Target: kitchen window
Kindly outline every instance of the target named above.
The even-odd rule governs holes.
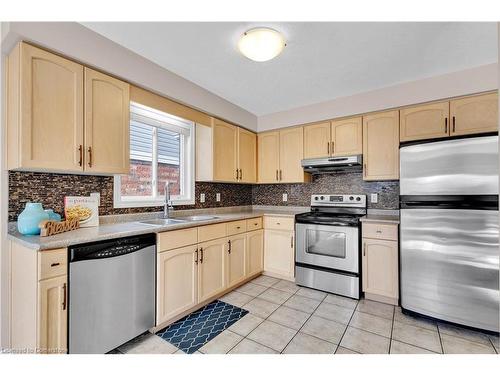
[[[137,103],[132,102],[130,108],[130,170],[128,175],[114,175],[114,207],[139,207],[160,206],[164,205],[164,190],[166,181],[170,182],[170,192],[173,205],[194,204],[194,126],[193,122],[177,117]]]

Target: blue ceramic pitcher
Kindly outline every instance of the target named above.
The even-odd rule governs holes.
[[[18,217],[17,226],[20,233],[24,235],[40,235],[40,230],[39,225],[41,221],[49,219],[49,214],[46,212],[44,210],[41,203],[37,203],[27,202],[25,208]]]

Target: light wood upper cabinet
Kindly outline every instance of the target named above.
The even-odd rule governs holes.
[[[363,150],[362,116],[353,118],[331,121],[331,141],[329,149],[332,156],[343,156],[358,155],[362,154]]]
[[[89,68],[85,68],[85,156],[86,170],[91,172],[125,174],[129,174],[129,140],[130,134],[129,127],[130,117],[129,84]]]
[[[30,169],[79,172],[83,170],[83,162],[80,158],[80,149],[83,145],[83,66],[71,61],[25,43],[19,43],[8,57],[7,92],[7,125],[8,169]]]
[[[279,131],[274,132],[258,133],[258,183],[275,183],[279,182],[279,163],[280,159],[279,138]]]
[[[399,298],[398,275],[398,242],[396,241],[363,238],[363,257],[362,255],[363,289],[364,292],[389,298],[396,300]]]
[[[498,93],[489,94],[467,97],[450,101],[451,131],[450,135],[462,135],[479,133],[492,132],[498,131]]]
[[[246,278],[247,274],[247,249],[246,234],[243,233],[238,235],[232,236],[228,238],[227,257],[227,271],[228,279],[227,286],[230,287],[242,282]]]
[[[400,110],[400,141],[403,142],[407,141],[446,137],[449,135],[450,128],[449,113],[449,101],[445,102],[435,103],[406,108]]]
[[[163,252],[157,255],[157,309],[156,316],[158,325],[178,315],[196,305],[198,301],[198,285],[197,281],[198,275],[198,255],[197,246],[189,246],[181,248]]]
[[[238,131],[237,127],[217,119],[215,119],[213,125],[213,142],[214,164],[214,180],[219,181],[237,181],[237,167],[238,156],[237,151]]]
[[[67,349],[67,276],[65,275],[40,281],[38,285],[38,304],[39,308],[38,319],[38,347],[42,353],[55,354],[65,353]]]
[[[324,122],[322,123],[308,125],[304,126],[304,159],[327,157],[330,156],[330,144],[331,136],[330,129],[331,127],[330,122]]]
[[[86,172],[111,174],[129,173],[129,84],[51,53],[21,42],[11,53],[8,60],[8,124],[7,128],[8,150],[8,168],[39,171],[72,172]]]
[[[263,271],[263,261],[264,231],[262,229],[247,233],[246,237],[247,243],[246,247],[247,255],[247,276],[252,276],[257,274]]]
[[[209,181],[239,183],[252,183],[256,182],[257,174],[257,145],[256,134],[218,119],[213,118],[210,125],[196,124],[196,181]]]
[[[198,265],[198,302],[204,301],[222,292],[226,287],[226,273],[225,260],[227,248],[227,239],[224,238],[219,239],[199,244],[198,249],[199,258]]]
[[[240,182],[251,183],[255,183],[257,180],[257,138],[256,134],[241,128],[238,128],[238,160],[239,178]]]
[[[365,116],[363,118],[363,180],[394,180],[399,179],[399,111],[388,111]]]
[[[301,165],[301,161],[303,158],[303,127],[298,127],[296,128],[286,129],[280,131],[280,167],[279,176],[280,182],[286,183],[299,182],[304,182],[304,171]]]

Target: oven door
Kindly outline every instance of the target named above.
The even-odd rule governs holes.
[[[296,226],[296,262],[299,263],[328,268],[348,272],[359,273],[358,253],[359,239],[358,235],[359,231],[358,227],[344,226],[335,226],[297,223]]]

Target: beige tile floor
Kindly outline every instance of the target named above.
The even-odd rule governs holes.
[[[404,315],[399,307],[366,300],[358,301],[298,286],[290,282],[265,276],[261,276],[222,297],[223,301],[247,309],[249,313],[201,348],[197,353],[210,354],[214,353],[267,354],[287,353],[306,354],[358,354],[362,353],[383,354],[489,353],[494,354],[499,352],[498,337],[424,319],[416,318]],[[179,349],[157,336],[147,333],[136,338],[116,349],[112,353],[140,354],[184,354]]]

